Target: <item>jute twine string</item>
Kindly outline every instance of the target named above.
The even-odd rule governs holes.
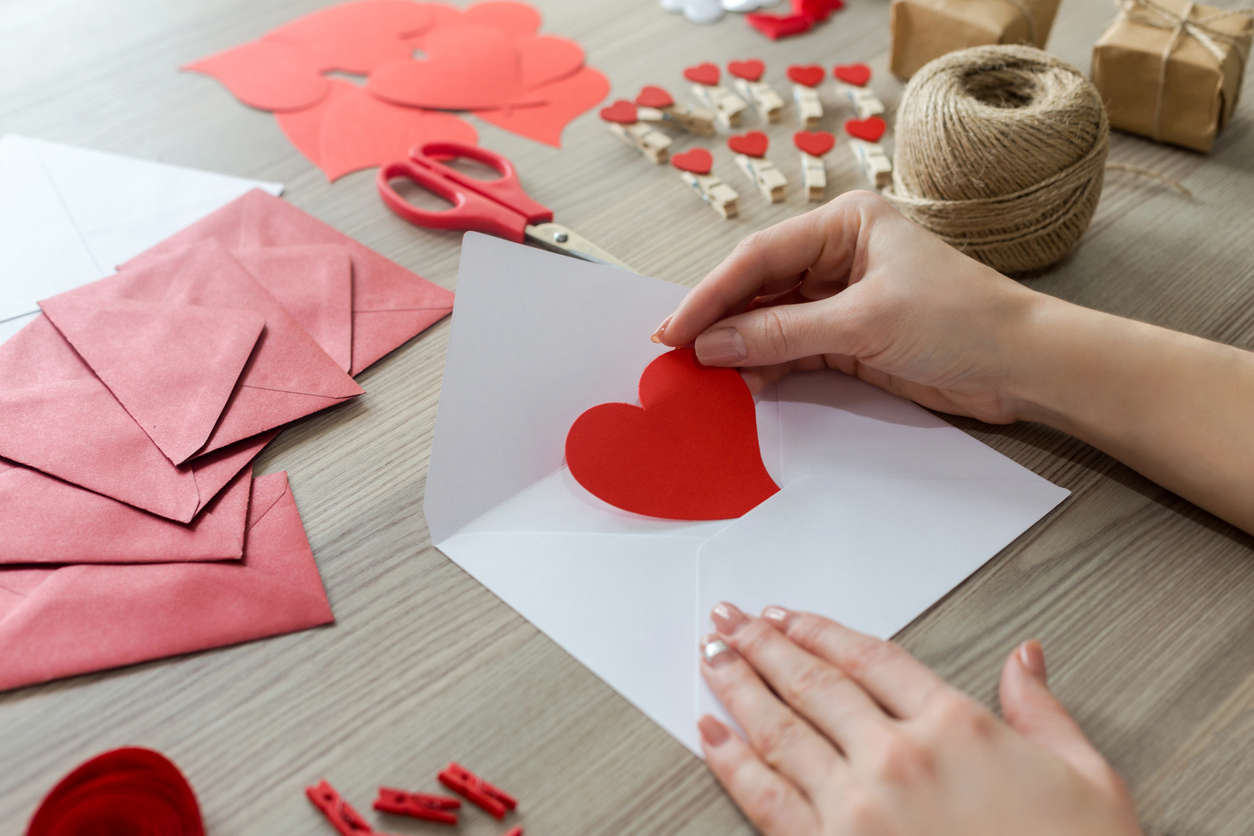
[[[972,257],[1008,274],[1036,271],[1058,261],[1073,249],[1089,224],[1101,193],[1110,127],[1099,93],[1080,71],[1034,47],[1017,45],[978,46],[945,55],[924,66],[910,80],[898,106],[893,184],[884,194],[905,215]]]

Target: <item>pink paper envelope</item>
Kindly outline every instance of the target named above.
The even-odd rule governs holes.
[[[0,690],[300,630],[334,621],[332,612],[284,472],[258,477],[253,484],[245,556],[241,562],[183,563],[113,566],[74,565],[53,569],[0,569]]]
[[[334,244],[348,249],[353,265],[353,339],[351,372],[354,376],[452,311],[453,294],[389,260],[283,200],[254,189],[122,266],[136,266],[159,254],[169,253],[207,239],[217,240],[230,251],[304,244]]]
[[[239,559],[243,553],[247,513],[252,483],[251,468],[243,469],[189,526],[147,513],[36,471],[0,460],[0,564],[142,563]]]
[[[361,389],[274,298],[219,243],[207,241],[42,301],[40,309],[174,465],[222,448],[361,394]],[[216,316],[226,328],[234,324],[240,338],[224,348],[233,349],[221,363],[207,343],[160,324],[164,316],[177,314],[179,325]],[[263,317],[264,328],[233,387],[221,385],[240,359],[237,347],[250,335],[239,316],[249,312]],[[120,329],[119,324],[134,320],[156,322],[153,328]],[[182,423],[170,422],[177,408]],[[226,365],[228,375],[220,374],[215,367]],[[205,329],[212,336],[212,318]]]
[[[249,439],[180,467],[173,466],[44,315],[39,315],[0,347],[0,456],[85,488],[178,522],[190,522],[273,437],[271,433]]]

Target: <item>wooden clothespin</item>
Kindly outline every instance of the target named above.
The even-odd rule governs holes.
[[[885,113],[884,104],[866,86],[871,77],[871,70],[866,64],[837,65],[834,69],[837,91],[848,99],[858,118],[862,119]]]
[[[764,157],[769,144],[766,134],[760,131],[752,131],[741,135],[730,136],[727,142],[729,147],[735,154],[736,163],[768,200],[773,203],[783,200],[787,182],[786,176]]]
[[[599,114],[611,132],[655,163],[662,164],[666,162],[672,142],[671,138],[651,127],[641,119],[640,109],[631,102],[620,99],[608,107],[602,109]]]
[[[822,157],[835,146],[835,137],[828,131],[799,131],[794,136],[794,143],[801,152],[801,157],[804,183],[808,200],[812,202],[822,202],[826,195],[826,169]]]
[[[513,797],[456,763],[451,763],[437,775],[438,780],[447,788],[457,793],[498,819],[502,819],[506,813],[515,809],[518,803]]]
[[[786,72],[793,84],[793,96],[800,126],[807,130],[816,128],[822,119],[823,109],[817,88],[826,75],[823,69],[820,65],[791,65]]]
[[[380,787],[373,806],[375,810],[430,821],[448,824],[457,824],[458,820],[456,811],[461,807],[461,802],[457,799],[384,787]]]
[[[728,65],[728,71],[734,78],[733,84],[742,97],[750,102],[765,122],[772,123],[778,122],[781,116],[784,102],[772,87],[760,81],[765,69],[764,62],[758,59],[752,59],[741,61],[731,61]]]
[[[737,192],[711,173],[713,158],[709,151],[703,148],[695,148],[672,157],[671,164],[681,171],[681,175],[685,182],[698,193],[700,197],[725,219],[736,217],[738,196]]]
[[[641,89],[635,100],[637,105],[643,108],[639,115],[641,121],[650,122],[654,113],[660,114],[662,122],[672,125],[693,134],[703,136],[711,136],[715,134],[715,116],[711,111],[701,108],[694,108],[676,103],[671,95],[663,88],[652,85],[647,85]]]
[[[356,836],[373,833],[372,829],[359,813],[343,800],[335,789],[324,779],[317,786],[306,787],[306,794],[311,803],[318,809],[341,836]]]
[[[892,165],[880,142],[886,130],[886,122],[878,116],[871,116],[863,119],[846,121],[844,128],[850,138],[851,149],[868,180],[877,188],[881,188],[891,183]]]
[[[719,119],[727,128],[736,127],[740,125],[746,105],[740,98],[730,91],[719,85],[720,71],[717,65],[709,62],[704,63],[687,68],[683,71],[685,78],[692,82],[692,91],[699,101],[716,112]]]

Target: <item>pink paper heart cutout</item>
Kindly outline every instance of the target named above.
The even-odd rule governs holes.
[[[661,109],[669,108],[674,104],[674,100],[667,90],[657,86],[645,85],[635,99],[635,103],[640,106]]]
[[[750,59],[748,60],[742,60],[732,61],[728,63],[728,70],[730,74],[738,78],[754,82],[759,81],[765,71],[765,66],[764,62],[758,59]]]
[[[703,62],[703,63],[685,68],[683,72],[684,77],[693,82],[710,86],[718,84],[720,77],[720,71],[717,65],[710,62]]]
[[[865,86],[871,78],[871,70],[866,64],[860,63],[845,65],[838,65],[834,68],[833,73],[836,78],[846,83],[857,86]]]
[[[528,93],[544,100],[544,104],[477,111],[475,115],[480,119],[522,136],[556,147],[561,147],[560,140],[564,127],[577,117],[600,103],[610,92],[609,80],[600,72],[588,67],[584,67],[573,74],[544,86],[538,87]]]
[[[638,121],[637,107],[631,102],[621,99],[616,101],[610,106],[600,110],[599,115],[604,121],[622,124],[632,124]]]
[[[884,134],[886,130],[886,124],[884,120],[876,115],[860,120],[849,120],[845,122],[844,129],[850,136],[869,142],[877,142]]]
[[[743,134],[730,136],[727,141],[728,147],[734,152],[754,157],[762,157],[767,151],[769,144],[768,136],[762,131],[751,131]]]
[[[794,134],[794,144],[799,150],[816,157],[820,157],[826,153],[834,147],[835,137],[828,131],[800,131]]]
[[[791,65],[787,71],[788,78],[796,83],[811,87],[818,85],[825,78],[825,73],[822,67],[818,65]]]
[[[671,163],[677,169],[699,175],[707,175],[712,168],[712,154],[704,148],[695,148],[671,157]]]

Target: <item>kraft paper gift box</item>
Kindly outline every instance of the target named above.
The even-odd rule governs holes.
[[[1020,43],[1043,48],[1048,39],[1060,0],[894,0],[891,9],[892,46],[890,68],[894,75],[906,80],[928,62],[950,52],[978,45]]]
[[[1123,0],[1118,17],[1093,47],[1091,77],[1105,100],[1111,127],[1204,152],[1210,151],[1216,136],[1236,109],[1254,27],[1254,14],[1189,3],[1185,0]]]

